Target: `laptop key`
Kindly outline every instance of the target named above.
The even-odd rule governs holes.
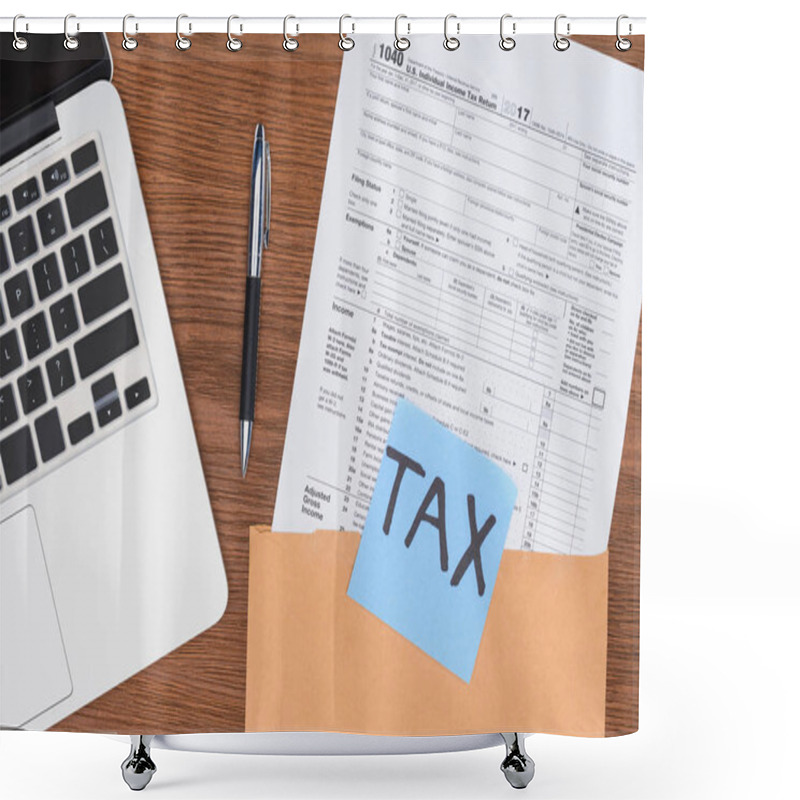
[[[21,324],[21,331],[25,346],[28,360],[32,360],[46,350],[50,348],[51,344],[46,322],[45,314],[43,311],[36,314]]]
[[[110,217],[90,230],[89,235],[95,262],[98,266],[117,254],[118,250],[112,219]]]
[[[99,427],[103,427],[123,414],[113,372],[109,374],[93,384],[91,388]]]
[[[38,294],[40,300],[44,300],[62,287],[62,283],[57,264],[57,259],[55,253],[50,253],[43,259],[33,264],[32,271]]]
[[[4,221],[9,218],[11,214],[11,210],[7,194],[0,196],[0,222]]]
[[[75,343],[74,349],[80,377],[85,378],[106,366],[114,360],[140,344],[132,311],[128,310],[104,324]]]
[[[80,236],[61,247],[61,252],[62,262],[67,280],[71,283],[90,270],[90,266],[88,254],[83,236]]]
[[[78,295],[85,323],[89,324],[128,299],[128,292],[122,265],[118,264],[82,286],[78,291]]]
[[[53,398],[70,388],[75,384],[75,379],[70,355],[68,350],[64,350],[47,360],[45,365],[48,376],[51,393]]]
[[[17,383],[22,407],[24,413],[29,414],[46,403],[46,395],[44,383],[40,367],[36,367],[18,379]]]
[[[30,204],[39,199],[40,195],[37,181],[35,177],[32,177],[14,189],[12,193],[16,210],[20,211]]]
[[[0,339],[0,377],[4,377],[12,372],[20,366],[22,361],[18,338],[16,330],[12,329],[5,334]]]
[[[42,180],[45,191],[48,193],[69,180],[69,175],[66,160],[62,159],[42,172]]]
[[[108,208],[108,200],[104,185],[102,173],[98,172],[80,184],[66,192],[65,198],[71,226],[76,228],[101,212]]]
[[[150,396],[149,380],[145,377],[134,383],[125,390],[125,398],[128,409],[131,410],[147,400]]]
[[[96,409],[98,424],[103,427],[111,422],[122,414],[122,410],[120,401],[118,395],[113,401],[103,406]]]
[[[43,462],[47,462],[65,450],[65,444],[57,409],[53,408],[34,421],[34,425],[39,445],[39,451]]]
[[[60,202],[57,198],[37,210],[37,216],[40,234],[43,245],[48,245],[66,233],[66,228]]]
[[[7,271],[10,267],[10,261],[6,247],[4,234],[0,233],[0,274]]]
[[[81,441],[93,433],[94,427],[91,414],[87,412],[70,423],[67,428],[70,441],[72,445],[76,445]]]
[[[90,141],[72,153],[71,158],[74,172],[77,174],[84,171],[97,162],[98,158],[97,150],[94,141]]]
[[[61,341],[73,333],[78,329],[78,321],[74,301],[72,295],[67,295],[50,306],[50,315],[54,333],[57,342]]]
[[[5,282],[4,287],[10,315],[12,318],[17,316],[32,307],[34,301],[30,284],[27,272],[23,271],[15,275]]]
[[[0,459],[3,465],[7,483],[12,484],[36,468],[37,464],[32,438],[29,426],[26,426],[0,441]]]
[[[93,398],[95,405],[102,405],[112,400],[113,396],[117,395],[117,390],[115,378],[113,373],[109,373],[99,380],[92,384],[91,389]]]
[[[35,236],[33,223],[31,217],[25,217],[25,218],[11,225],[8,231],[9,238],[13,255],[16,263],[19,263],[39,250]]]
[[[18,413],[14,397],[13,388],[10,384],[0,388],[0,432],[18,420]]]

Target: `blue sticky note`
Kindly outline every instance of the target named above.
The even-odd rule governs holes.
[[[478,651],[517,492],[514,481],[496,464],[403,397],[397,403],[348,588],[351,597],[465,681],[470,681]]]

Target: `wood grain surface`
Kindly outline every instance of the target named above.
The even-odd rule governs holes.
[[[285,53],[278,35],[246,36],[244,49],[234,54],[225,49],[225,35],[198,34],[187,52],[176,51],[173,35],[140,35],[138,49],[128,52],[117,46],[118,34],[110,34],[116,86],[124,105],[229,582],[229,605],[221,622],[56,725],[55,730],[128,733],[224,732],[244,730],[249,526],[272,520],[342,58],[335,35],[304,36],[296,53]],[[640,338],[610,545],[610,584],[606,730],[610,736],[635,730],[638,718],[638,648],[641,347]],[[254,126],[263,120],[272,151],[273,202],[270,247],[264,263],[255,432],[246,480],[240,474],[238,421],[250,170]],[[614,50],[614,37],[582,37],[582,42],[643,69],[644,43],[638,36],[633,49],[623,55]]]

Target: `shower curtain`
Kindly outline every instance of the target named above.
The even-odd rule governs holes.
[[[323,731],[410,736],[522,731],[610,737],[638,727],[639,475],[643,41],[621,50],[613,36],[573,37],[567,48],[548,37],[469,36],[443,47],[442,36],[321,35],[245,37],[241,48],[223,35],[147,35],[123,47],[119,33],[85,34],[71,50],[60,36],[29,35],[25,50],[3,33],[0,193],[0,341],[1,723],[4,728],[125,733]],[[243,357],[246,340],[257,343],[257,371]],[[252,389],[253,414],[241,398]]]

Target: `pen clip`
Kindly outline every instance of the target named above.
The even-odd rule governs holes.
[[[265,189],[264,187],[265,204],[263,238],[263,245],[262,249],[267,249],[269,242],[270,221],[271,211],[271,159],[269,142],[265,139],[265,151],[266,167],[264,171]]]
[[[260,277],[262,256],[268,224],[269,187],[267,182],[268,162],[268,144],[265,137],[263,125],[259,123],[256,127],[254,140],[251,179],[249,239],[248,254],[248,277]]]

